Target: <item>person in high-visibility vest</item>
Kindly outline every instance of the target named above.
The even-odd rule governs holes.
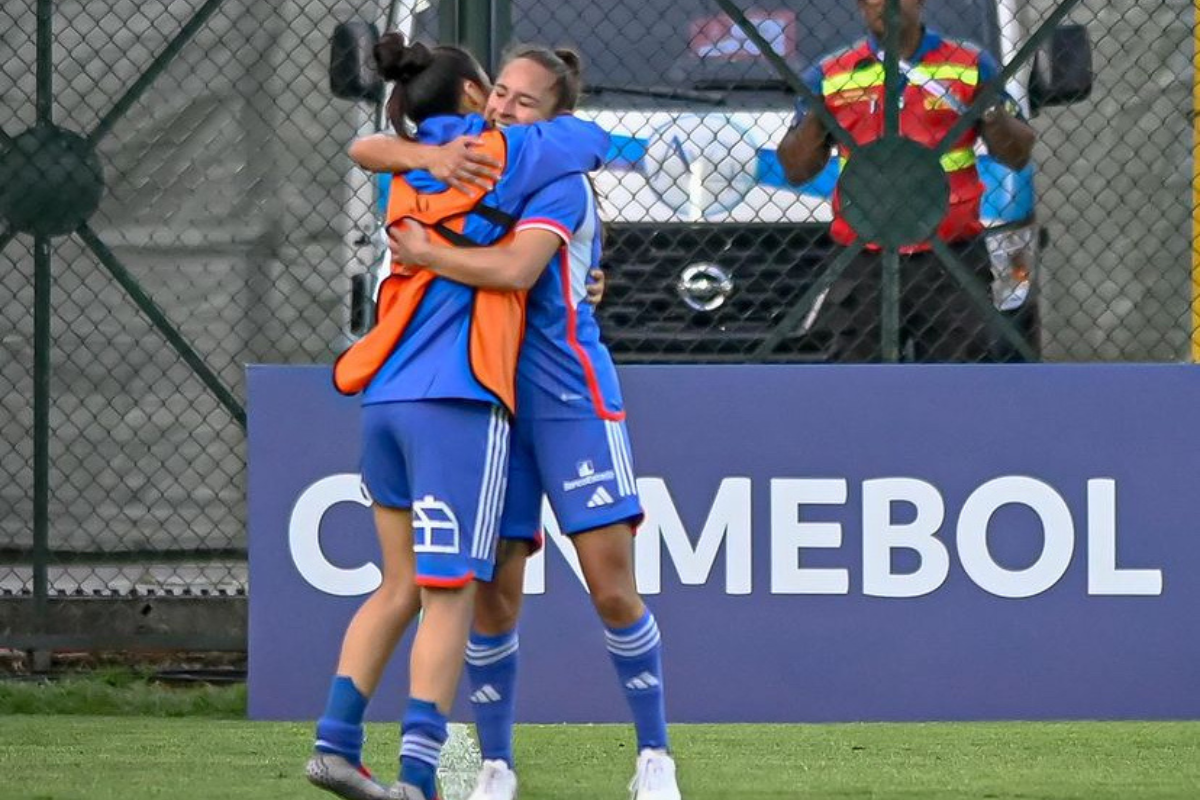
[[[353,800],[437,800],[436,773],[448,733],[447,720],[461,676],[477,582],[492,580],[501,509],[504,505],[518,354],[525,331],[526,287],[475,288],[440,277],[409,262],[395,261],[380,289],[377,325],[337,359],[333,372],[335,387],[347,394],[362,393],[362,471],[364,491],[371,500],[383,559],[383,581],[350,622],[306,771],[311,783]],[[585,173],[599,166],[610,145],[608,134],[594,124],[570,117],[502,130],[488,129],[481,112],[491,84],[476,60],[462,48],[409,45],[400,34],[388,33],[376,44],[374,54],[381,75],[393,84],[387,112],[398,135],[436,146],[467,134],[478,138],[474,147],[496,164],[497,180],[459,190],[422,171],[393,177],[387,212],[389,226],[418,220],[440,241],[462,248],[480,248],[499,242],[509,243],[512,263],[545,264],[562,246],[558,234],[526,225],[530,199],[564,179],[586,180]],[[412,645],[409,700],[403,717],[399,780],[389,788],[375,782],[362,766],[363,716],[395,645],[420,609],[424,617]]]
[[[996,60],[976,44],[950,39],[923,25],[924,0],[900,0],[899,66],[903,82],[898,135],[931,148],[938,144],[974,100],[981,87],[1000,72]],[[901,326],[910,359],[920,361],[978,361],[988,359],[988,318],[930,250],[929,241],[901,246]],[[1011,98],[1002,94],[940,159],[950,190],[948,209],[935,231],[985,287],[993,278],[979,214],[983,189],[976,166],[976,142],[981,136],[991,156],[1007,167],[1019,170],[1029,162],[1036,135]],[[856,0],[870,33],[867,37],[822,59],[802,76],[806,84],[859,146],[877,141],[885,132],[885,72],[884,68],[885,0]],[[880,247],[871,241],[831,289],[824,305],[839,336],[832,357],[836,361],[876,361],[880,359]],[[778,155],[788,181],[799,186],[815,177],[830,159],[834,141],[819,116],[801,98],[792,126],[779,145]],[[830,234],[836,245],[847,246],[859,235],[844,215],[843,198],[836,192]],[[843,165],[855,156],[853,151],[838,153]]]

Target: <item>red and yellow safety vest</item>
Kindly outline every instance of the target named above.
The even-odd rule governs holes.
[[[332,375],[336,389],[343,394],[354,394],[365,389],[403,337],[435,274],[427,270],[393,262],[391,272],[380,285],[375,326],[337,358]],[[515,371],[524,330],[527,292],[481,289],[476,289],[471,311],[469,342],[469,357],[474,378],[512,412],[515,407]],[[469,214],[481,215],[506,229],[504,236],[486,246],[510,242],[514,218],[482,202],[490,190],[475,186],[468,192],[451,189],[435,194],[419,194],[402,176],[392,178],[386,219],[389,226],[410,218],[427,227],[434,241],[455,246],[484,246],[462,234]],[[502,172],[507,158],[507,144],[500,130],[483,132],[479,149],[500,163]]]
[[[964,108],[972,102],[980,86],[979,50],[969,44],[943,39],[910,68],[911,73],[903,91],[899,133],[906,138],[932,148],[937,146],[961,116],[955,105]],[[884,135],[885,67],[867,40],[820,62],[824,104],[858,145],[870,143]],[[973,238],[983,230],[979,215],[982,187],[976,167],[975,142],[978,134],[972,127],[940,158],[948,178],[950,190],[949,208],[938,229],[938,237],[951,241]],[[857,236],[842,214],[840,198],[835,191],[832,236],[840,244],[849,244]],[[907,252],[928,249],[927,243],[902,249]],[[840,153],[843,165],[852,154]],[[932,90],[927,82],[932,81],[939,90]],[[955,100],[939,92],[944,88]]]

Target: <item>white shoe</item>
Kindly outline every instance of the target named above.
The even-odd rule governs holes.
[[[682,800],[676,780],[676,767],[673,758],[664,750],[645,749],[640,754],[638,759],[636,773],[629,787],[631,800]]]
[[[467,800],[515,800],[517,793],[517,778],[515,773],[503,760],[484,760],[475,789]]]

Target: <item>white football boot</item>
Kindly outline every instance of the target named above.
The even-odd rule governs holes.
[[[503,760],[484,760],[476,786],[467,800],[515,800],[517,793],[517,778],[515,773]]]
[[[674,760],[665,750],[645,749],[640,754],[638,759],[636,773],[629,786],[631,800],[682,800],[676,779],[676,768]]]

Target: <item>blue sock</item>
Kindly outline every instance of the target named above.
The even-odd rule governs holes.
[[[634,719],[639,751],[646,748],[667,749],[668,743],[664,700],[660,634],[654,616],[648,609],[640,621],[626,628],[606,630],[606,644],[623,688]]]
[[[410,698],[402,723],[401,762],[400,780],[418,787],[428,800],[434,800],[437,794],[436,775],[442,748],[448,737],[447,720],[438,710],[434,703]]]
[[[363,719],[368,700],[357,688],[350,677],[339,675],[333,678],[324,713],[317,723],[315,750],[341,755],[356,765],[360,765],[363,740]]]
[[[472,631],[466,651],[467,671],[471,693],[470,698],[472,705],[483,760],[501,760],[513,767],[513,729],[515,713],[515,693],[518,659],[519,637],[515,630],[496,636],[488,636]]]

